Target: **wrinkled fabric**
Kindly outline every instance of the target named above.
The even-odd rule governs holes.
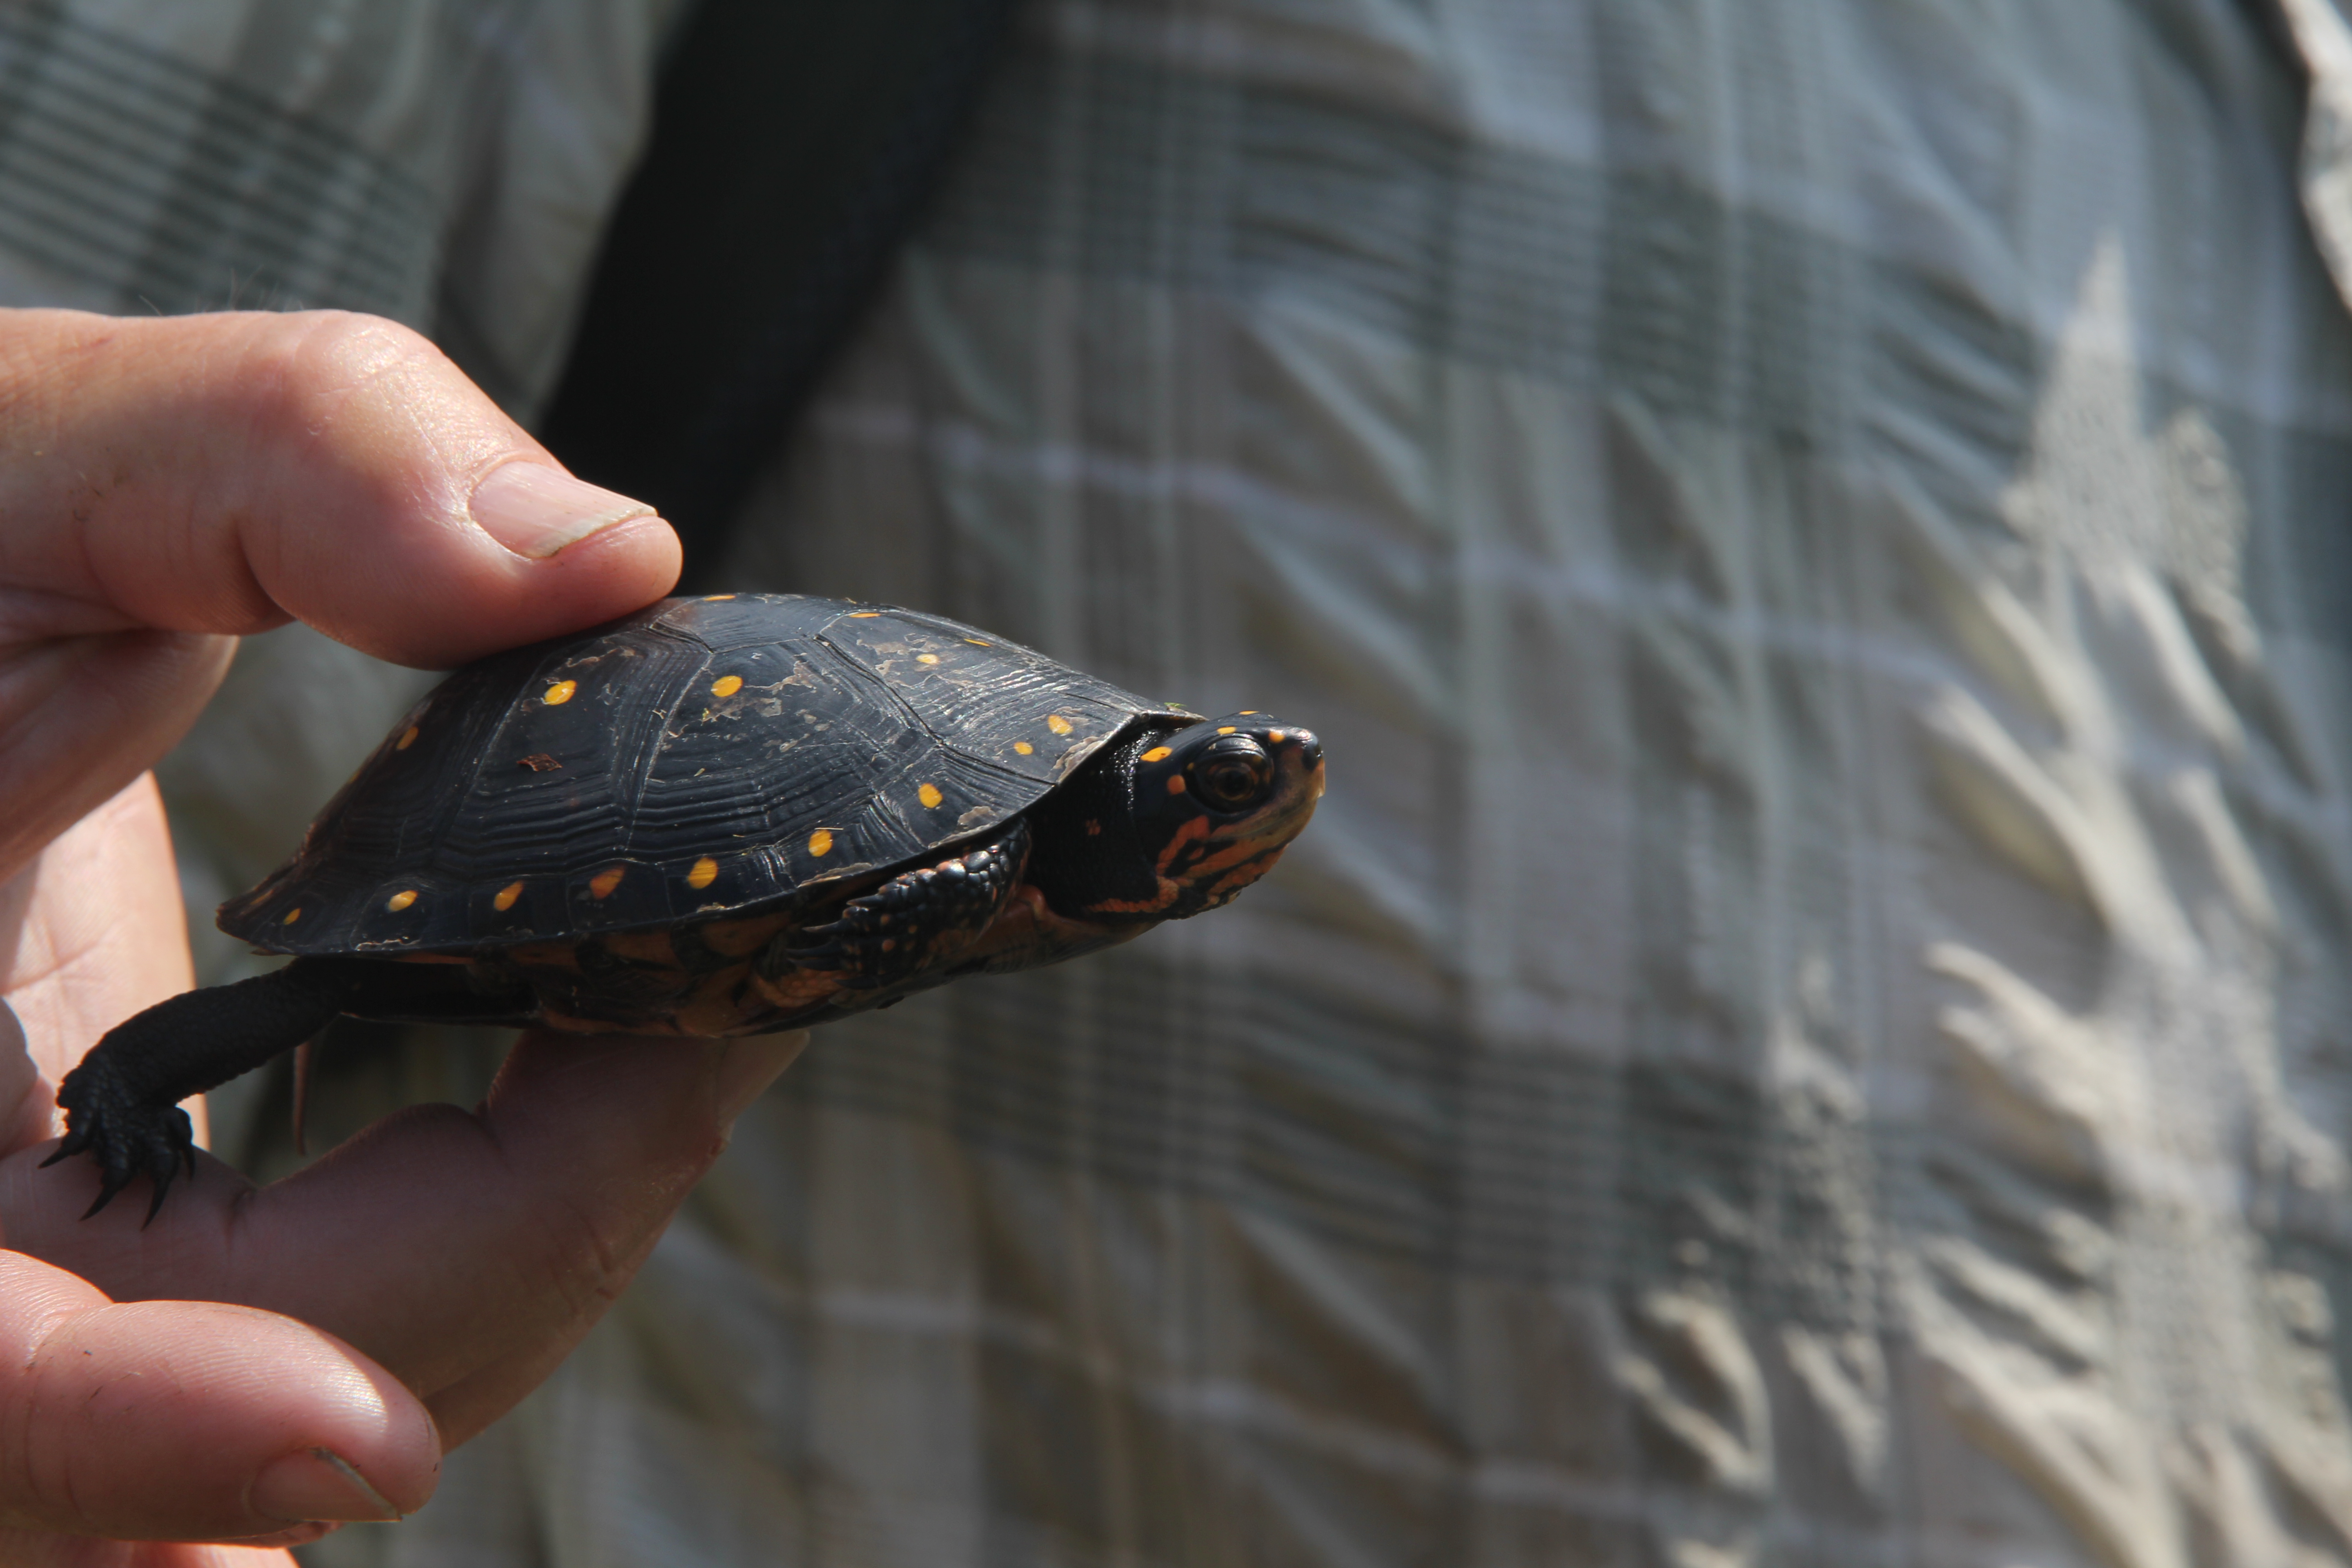
[[[418,1520],[319,1549],[394,1563],[2084,1563],[2129,1567],[2352,1560],[2352,1441],[2343,1412],[2347,1088],[2346,319],[2301,206],[2305,108],[2294,67],[2224,5],[1377,5],[1108,1],[1042,8],[947,201],[777,474],[740,549],[739,584],[904,600],[993,626],[1148,693],[1294,714],[1327,739],[1333,794],[1279,874],[1226,913],[1077,966],[952,990],[836,1027],[761,1109],[609,1323],[540,1396],[466,1452]]]
[[[0,8],[0,304],[67,306],[127,315],[231,309],[337,308],[377,313],[429,333],[493,396],[527,423],[553,387],[604,221],[646,134],[659,45],[687,0],[30,0]]]
[[[1325,737],[1332,794],[1279,872],[1227,911],[1066,968],[960,985],[832,1027],[738,1138],[611,1317],[541,1393],[451,1461],[423,1513],[307,1548],[319,1564],[742,1564],[2074,1563],[2137,1568],[2352,1562],[2343,1300],[2352,1279],[2345,933],[2351,912],[2351,330],[2334,288],[2324,48],[2333,7],[2288,8],[2306,68],[2223,0],[1660,5],[1654,0],[1072,0],[1039,6],[939,210],[744,524],[737,584],[900,600],[988,625],[1154,696],[1292,714]]]

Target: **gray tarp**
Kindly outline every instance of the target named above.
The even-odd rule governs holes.
[[[2321,254],[2350,254],[2352,45],[2322,0],[2282,8],[2320,79],[2306,138],[2302,71],[2224,0],[1814,0],[1706,5],[1645,0],[1068,0],[1037,5],[948,195],[753,511],[737,582],[906,600],[995,626],[1154,695],[1295,713],[1328,741],[1333,793],[1281,872],[1227,913],[1064,970],[961,986],[835,1028],[760,1109],[614,1315],[544,1391],[451,1462],[439,1501],[401,1527],[349,1531],[310,1553],[319,1563],[871,1565],[2026,1563],[2147,1568],[2352,1562],[2352,1449],[2337,1302],[2351,1287],[2352,330]],[[280,657],[176,763],[184,823],[237,816],[235,733],[309,666]],[[0,130],[0,195],[27,133]]]

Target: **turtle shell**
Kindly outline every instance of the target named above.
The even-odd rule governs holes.
[[[1197,722],[975,627],[901,608],[803,596],[746,595],[667,600],[595,630],[492,658],[459,670],[424,698],[322,812],[289,863],[219,911],[220,929],[268,951],[303,954],[463,951],[667,924],[813,897],[828,885],[898,866],[991,829],[1036,803],[1087,758],[1132,725]]]

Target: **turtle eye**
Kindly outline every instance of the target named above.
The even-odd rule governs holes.
[[[1257,803],[1270,786],[1273,771],[1271,762],[1254,743],[1245,750],[1227,745],[1200,759],[1189,769],[1194,791],[1213,809],[1225,812],[1240,811]]]

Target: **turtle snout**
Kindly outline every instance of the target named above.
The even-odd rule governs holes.
[[[1319,801],[1326,790],[1326,779],[1320,742],[1310,735],[1303,752],[1303,760],[1312,777],[1313,798]]]
[[[1289,751],[1294,754],[1302,772],[1312,773],[1320,769],[1323,760],[1323,748],[1319,738],[1311,731],[1293,725],[1285,725],[1267,731],[1266,740],[1277,752]]]
[[[1302,798],[1307,809],[1325,794],[1323,750],[1319,738],[1312,731],[1291,724],[1267,731],[1265,739],[1273,748],[1285,778],[1294,781],[1284,787],[1295,801]]]

